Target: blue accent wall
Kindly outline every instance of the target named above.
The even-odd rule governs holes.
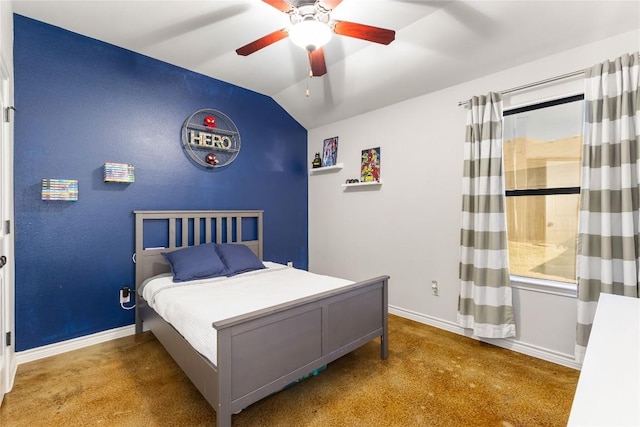
[[[300,268],[308,268],[307,177],[307,131],[269,97],[19,15],[14,15],[15,117],[15,149],[16,351],[22,351],[134,323],[134,312],[120,309],[118,289],[134,283],[134,210],[177,209],[264,209],[264,259],[284,263],[291,260]],[[194,164],[181,147],[181,127],[186,118],[203,107],[218,110],[232,119],[241,134],[241,151],[235,161],[222,169],[208,170]],[[75,179],[79,180],[79,201],[41,201],[41,178]],[[135,166],[135,184],[104,183],[101,169],[105,162],[129,163]]]

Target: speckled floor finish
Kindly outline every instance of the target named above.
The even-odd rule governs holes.
[[[577,371],[516,353],[395,316],[390,316],[389,325],[390,357],[385,361],[379,360],[379,342],[374,341],[331,364],[320,374],[258,402],[233,417],[233,426],[561,426],[566,425],[579,374]],[[20,365],[13,389],[5,398],[0,410],[0,425],[4,427],[45,426],[215,426],[215,413],[151,334],[144,333]]]

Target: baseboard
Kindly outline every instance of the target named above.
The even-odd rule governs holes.
[[[480,339],[481,341],[504,348],[564,366],[577,370],[581,370],[581,364],[576,362],[573,355],[558,352],[513,339]],[[474,337],[471,333],[454,322],[452,322],[389,305],[389,313],[421,323],[464,336],[479,339],[478,337]]]
[[[135,325],[130,325],[70,340],[16,353],[15,362],[11,368],[16,370],[18,365],[33,361],[115,339],[135,334]],[[482,339],[482,341],[504,348],[544,360],[574,369],[580,370],[582,365],[575,361],[572,355],[557,352],[520,341],[509,339]],[[464,336],[473,337],[470,333],[455,323],[390,305],[389,313],[421,323]]]
[[[135,325],[129,325],[73,339],[40,347],[16,353],[17,365],[64,353],[70,351],[82,348],[116,339],[135,334]]]

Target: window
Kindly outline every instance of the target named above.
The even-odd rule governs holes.
[[[504,112],[504,154],[507,214],[507,226],[510,272],[513,275],[564,282],[575,283],[577,230],[580,190],[583,112],[583,95],[570,97],[511,110]]]

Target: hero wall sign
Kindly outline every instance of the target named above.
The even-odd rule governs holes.
[[[235,160],[240,151],[240,135],[237,128],[231,119],[219,111],[211,109],[203,109],[195,112],[186,119],[182,127],[182,141],[183,147],[188,156],[197,164],[206,168],[218,168],[228,165]]]

